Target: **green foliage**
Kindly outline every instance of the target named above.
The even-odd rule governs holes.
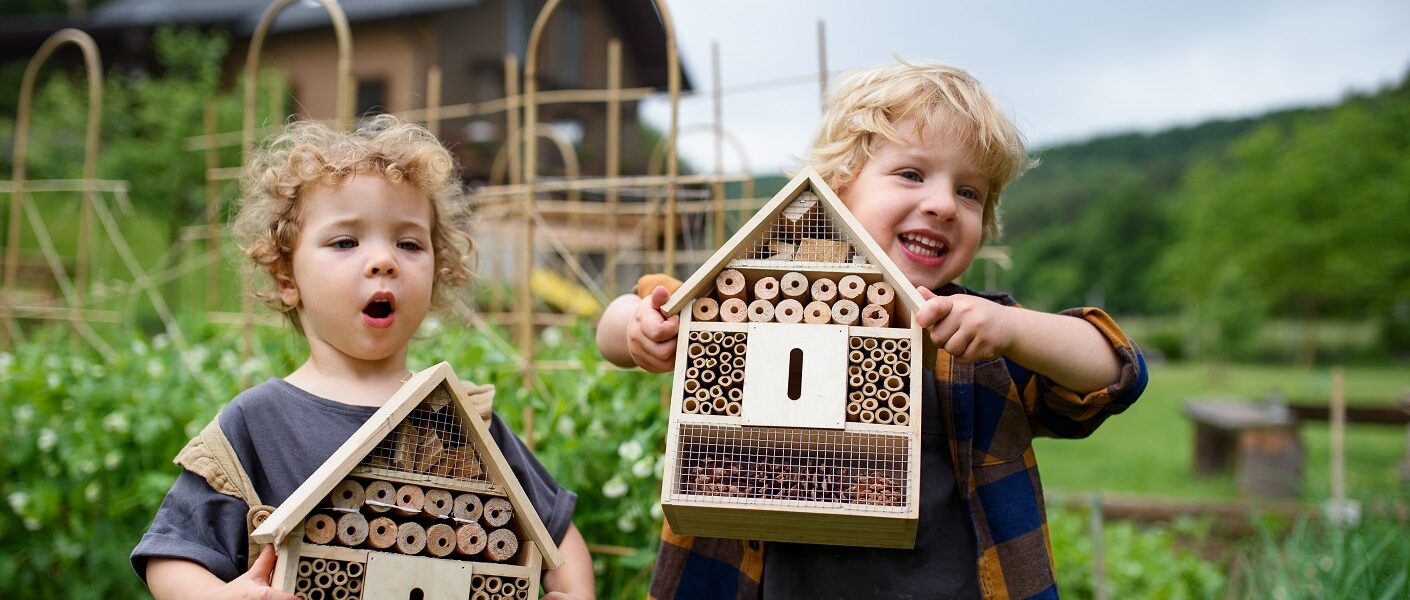
[[[1406,535],[1405,521],[1379,516],[1365,519],[1361,523],[1344,529],[1317,522],[1298,521],[1285,536],[1265,522],[1257,523],[1258,536],[1256,541],[1247,545],[1235,561],[1233,592],[1239,597],[1256,598],[1348,598],[1389,599],[1410,597],[1410,536]]]
[[[1103,526],[1104,577],[1102,584],[1108,598],[1145,598],[1178,599],[1218,597],[1226,584],[1225,575],[1219,566],[1182,547],[1182,543],[1208,539],[1210,523],[1184,519],[1169,524],[1144,526],[1125,521],[1107,521]],[[1081,598],[1094,597],[1097,583],[1093,568],[1095,559],[1089,512],[1058,510],[1050,511],[1048,525],[1053,545],[1054,561],[1061,593],[1065,596]]]
[[[0,598],[130,598],[145,593],[127,559],[178,472],[169,459],[235,394],[251,382],[290,372],[307,353],[300,338],[285,330],[257,330],[258,354],[242,361],[239,332],[227,330],[187,333],[200,342],[185,355],[165,338],[131,338],[113,342],[120,352],[111,363],[86,350],[71,351],[67,339],[39,336],[0,359],[0,499],[0,537],[6,540],[0,555]],[[625,547],[630,556],[600,555],[595,560],[602,597],[643,596],[659,529],[660,449],[666,427],[660,400],[665,378],[606,368],[594,354],[589,325],[545,332],[541,359],[582,360],[583,368],[540,372],[542,382],[523,387],[515,356],[481,333],[429,323],[423,331],[435,339],[413,344],[412,369],[449,360],[463,379],[497,385],[496,410],[522,435],[526,408],[533,408],[536,455],[564,486],[580,494],[574,521],[590,543]]]

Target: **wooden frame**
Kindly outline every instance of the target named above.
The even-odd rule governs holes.
[[[469,597],[471,577],[477,574],[526,580],[531,593],[536,593],[541,567],[557,568],[564,560],[489,432],[486,397],[492,390],[478,387],[470,394],[444,361],[416,374],[297,489],[251,535],[256,542],[277,544],[279,559],[273,579],[274,587],[293,592],[300,585],[307,585],[309,564],[345,566],[338,578],[347,581],[347,571],[357,571],[360,597],[404,596],[411,587],[422,590],[426,599]],[[494,525],[511,529],[518,547],[508,562],[494,563],[472,556],[440,557],[375,549],[317,544],[305,540],[304,522],[342,481],[350,477],[400,484],[423,485],[433,489],[485,497],[485,502],[502,497],[512,509],[513,518]],[[404,471],[364,464],[382,443],[391,441],[405,419],[428,399],[462,429],[468,444],[473,444],[474,458],[484,464],[483,481]],[[432,398],[441,388],[448,400],[443,405]],[[400,516],[397,512],[383,508],[386,515]]]
[[[673,293],[662,310],[680,317],[662,490],[663,513],[678,534],[823,544],[913,548],[919,515],[923,332],[912,319],[923,300],[813,169],[806,169],[784,187]],[[858,422],[851,413],[841,421],[831,414],[837,394],[824,394],[828,415],[814,415],[774,396],[789,376],[791,349],[818,348],[820,344],[845,345],[823,353],[844,356],[826,364],[843,382],[849,412],[853,401],[871,400],[869,412],[877,422]],[[789,251],[763,261],[750,255],[757,248],[774,248],[780,215],[815,214],[819,209],[825,217],[811,225],[841,237],[800,236],[798,248],[819,238],[826,256]],[[874,321],[884,326],[862,326],[858,303],[847,318],[819,309],[815,320],[803,321],[802,307],[842,300],[840,281],[852,277],[846,300],[868,301],[862,289],[883,288],[885,318]],[[725,300],[748,302],[751,297],[770,304],[766,311],[746,313],[743,322],[725,321]],[[720,309],[703,308],[697,320],[695,303],[707,299]],[[810,190],[816,197],[797,209],[793,203]],[[750,402],[767,402],[762,419]],[[850,249],[839,253],[834,240],[850,243]],[[768,316],[789,302],[785,317]],[[880,398],[894,396],[892,407],[880,407]],[[737,302],[727,318],[741,319]],[[824,284],[819,292],[797,282]],[[731,388],[742,379],[743,391]]]

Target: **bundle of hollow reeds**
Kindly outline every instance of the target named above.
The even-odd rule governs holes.
[[[910,423],[911,390],[909,385],[911,369],[910,340],[853,336],[849,338],[848,361],[848,392],[846,408],[847,421],[852,422],[904,425]]]
[[[363,563],[319,558],[300,558],[296,570],[295,595],[302,600],[357,600],[362,598],[364,567]]]
[[[696,321],[759,322],[858,325],[872,327],[891,327],[895,290],[883,280],[869,284],[859,275],[847,275],[840,278],[820,277],[811,280],[802,272],[786,272],[781,277],[761,276],[750,286],[745,275],[737,269],[725,269],[717,275],[713,294],[697,298],[692,305],[692,319]]]
[[[690,359],[685,373],[682,406],[682,411],[688,414],[701,414],[739,416],[742,411],[743,380],[747,334],[742,332],[692,331],[688,337],[687,352]]]

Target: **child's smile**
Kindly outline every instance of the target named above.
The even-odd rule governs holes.
[[[989,186],[987,179],[975,164],[970,147],[945,126],[929,127],[922,138],[917,138],[913,121],[909,119],[896,124],[902,140],[897,144],[880,137],[857,177],[839,194],[843,201],[877,243],[914,285],[933,288],[952,281],[965,271],[976,254],[983,233],[983,209]]]

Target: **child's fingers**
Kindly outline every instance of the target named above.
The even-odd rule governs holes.
[[[654,318],[648,317],[646,322],[642,325],[642,331],[645,337],[653,342],[664,342],[673,340],[677,335],[679,327],[679,317],[674,315],[666,319]]]
[[[652,307],[659,311],[662,306],[670,299],[670,291],[664,286],[658,284],[653,290],[649,298]]]
[[[277,554],[274,549],[274,545],[265,545],[262,550],[256,561],[247,572],[246,576],[263,585],[267,585],[270,583],[277,558]]]
[[[955,332],[949,336],[943,347],[946,352],[963,361],[973,362],[974,358],[971,354],[976,354],[977,346],[974,342],[975,335],[973,331],[967,330],[961,330]]]
[[[952,310],[954,301],[947,297],[936,296],[931,293],[931,297],[926,300],[917,313],[916,318],[917,323],[923,328],[930,328],[943,320]]]

